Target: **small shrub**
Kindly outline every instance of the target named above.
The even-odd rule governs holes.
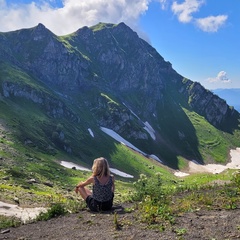
[[[142,174],[137,182],[133,183],[137,191],[134,193],[133,200],[140,201],[139,208],[142,213],[141,215],[142,221],[151,224],[157,223],[161,221],[171,223],[175,222],[174,221],[173,217],[169,208],[169,203],[167,195],[165,191],[162,186],[162,179],[160,178],[160,174],[157,173],[155,177],[149,178]]]
[[[140,179],[136,182],[134,184],[136,191],[134,194],[133,199],[136,200],[141,200],[145,198],[147,195],[153,202],[157,202],[165,197],[165,194],[162,187],[162,180],[159,173],[158,173],[152,178],[147,178],[147,176],[143,174],[140,175]]]
[[[114,212],[114,226],[115,230],[120,230],[121,226],[118,220],[118,216],[117,212]]]
[[[181,236],[187,233],[187,230],[184,228],[179,228],[174,231],[176,232],[178,236]]]
[[[18,178],[23,179],[27,177],[27,173],[26,175],[25,173],[22,169],[15,167],[12,168],[7,170],[6,173],[14,178]]]
[[[17,218],[13,217],[9,217],[3,216],[0,215],[0,229],[4,229],[10,227],[16,227],[20,225],[21,225],[21,221]]]
[[[57,204],[53,204],[47,211],[48,212],[44,212],[40,213],[36,220],[39,221],[46,221],[52,218],[57,217],[63,215],[65,215],[67,211],[65,210],[64,206],[60,203],[55,203]]]
[[[232,182],[236,185],[239,190],[240,190],[240,171],[238,171],[234,173],[232,178]]]

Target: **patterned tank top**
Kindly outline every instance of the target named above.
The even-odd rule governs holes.
[[[110,176],[108,182],[106,184],[102,185],[97,178],[98,177],[94,177],[95,184],[93,186],[93,198],[98,201],[101,202],[105,202],[111,200],[113,196],[112,187],[113,185],[112,176]]]

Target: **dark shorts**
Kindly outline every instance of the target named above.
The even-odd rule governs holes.
[[[107,211],[111,210],[113,203],[113,198],[110,200],[106,202],[100,202],[96,200],[91,196],[89,196],[86,198],[86,202],[88,207],[91,211],[97,212],[102,211]]]

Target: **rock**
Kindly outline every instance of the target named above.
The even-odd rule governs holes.
[[[10,229],[4,229],[6,230],[2,230],[1,233],[1,234],[5,234],[10,232]]]
[[[35,183],[39,183],[35,180],[37,179],[29,179],[27,182],[27,183],[31,184]]]
[[[10,177],[9,176],[5,176],[1,179],[4,180],[10,180]]]
[[[135,142],[144,151],[156,151],[156,156],[166,155],[166,163],[170,161],[172,167],[177,167],[177,160],[167,159],[172,153],[176,156],[180,153],[191,158],[196,155],[201,161],[198,145],[199,140],[194,131],[194,127],[184,112],[184,108],[195,112],[204,117],[215,127],[233,132],[238,124],[239,114],[224,101],[206,89],[200,84],[184,78],[173,69],[171,64],[167,61],[152,47],[127,26],[123,23],[117,24],[100,24],[90,28],[85,27],[72,34],[70,38],[66,36],[58,37],[41,24],[34,28],[14,31],[10,34],[2,33],[0,37],[0,54],[1,64],[7,62],[12,67],[12,73],[6,68],[6,77],[8,73],[14,78],[3,77],[0,87],[1,98],[17,101],[18,99],[30,102],[37,108],[41,108],[42,113],[54,119],[51,124],[47,125],[47,121],[41,123],[42,131],[39,139],[31,138],[26,136],[25,144],[30,147],[34,147],[46,150],[52,154],[56,154],[59,148],[70,154],[77,155],[86,154],[90,156],[84,148],[84,144],[88,143],[88,136],[84,133],[86,126],[85,121],[89,121],[93,127],[105,127],[111,129],[127,140]],[[151,135],[145,128],[146,121],[153,125],[157,138],[152,141]],[[65,127],[59,131],[54,126],[55,119],[63,120]],[[29,81],[18,81],[17,73],[25,74]],[[99,133],[99,138],[90,139],[94,142],[102,139]],[[183,141],[179,145],[176,137]],[[52,142],[51,146],[47,147],[48,143]],[[76,133],[72,128],[76,126]],[[168,130],[172,126],[170,135]],[[176,115],[180,117],[178,122]],[[45,139],[51,135],[51,139]],[[79,143],[81,146],[78,150]]]
[[[19,198],[15,197],[13,198],[15,199],[13,199],[15,203],[17,203],[19,206],[20,204]]]
[[[43,184],[49,187],[53,187],[53,183],[48,182],[44,182]]]

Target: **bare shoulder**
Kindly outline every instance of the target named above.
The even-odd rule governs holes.
[[[86,181],[86,182],[90,183],[94,183],[94,176],[90,176]]]
[[[94,176],[90,176],[88,179],[91,181],[94,181]]]

